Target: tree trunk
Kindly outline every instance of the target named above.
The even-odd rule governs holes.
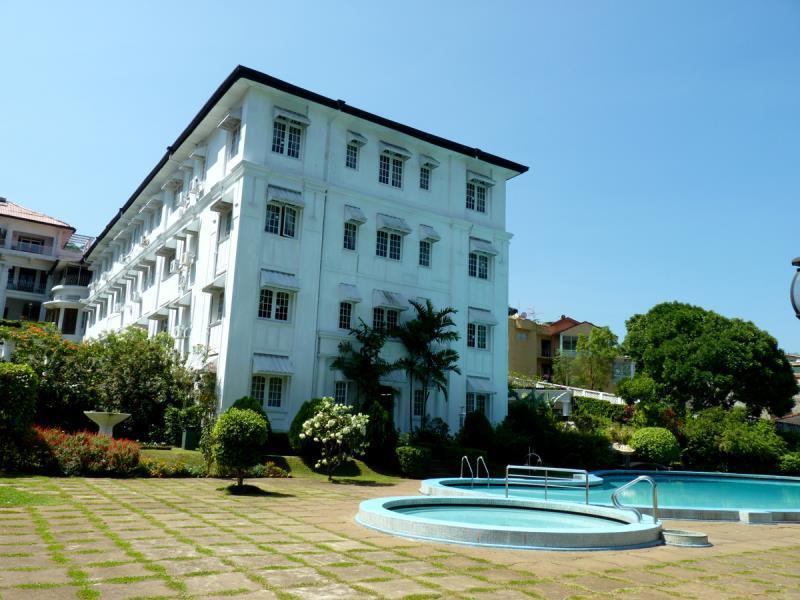
[[[241,473],[237,475],[237,485],[238,487],[242,487],[243,483],[243,476]]]
[[[413,374],[409,373],[410,391],[409,416],[409,433],[413,433],[413,417],[414,399],[413,378]]]

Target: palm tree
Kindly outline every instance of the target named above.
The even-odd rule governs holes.
[[[356,405],[360,408],[367,410],[372,402],[380,400],[380,379],[396,368],[394,364],[383,359],[380,354],[386,339],[385,333],[371,328],[360,319],[360,325],[349,332],[359,344],[357,349],[349,340],[339,343],[339,354],[331,364],[331,368],[342,372],[347,379],[355,382],[357,391]]]
[[[452,316],[458,311],[449,306],[437,311],[427,298],[424,304],[415,300],[408,300],[416,312],[415,318],[403,324],[395,335],[399,338],[406,348],[407,356],[396,364],[405,370],[409,377],[410,385],[410,428],[413,428],[413,383],[415,378],[421,382],[423,391],[423,419],[427,414],[427,404],[430,388],[434,387],[443,393],[445,400],[447,400],[449,372],[461,373],[458,367],[459,354],[446,345],[459,339]]]

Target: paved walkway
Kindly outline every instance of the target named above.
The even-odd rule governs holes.
[[[258,497],[231,497],[219,491],[225,483],[217,480],[34,479],[13,480],[15,487],[62,497],[60,503],[0,509],[0,599],[21,599],[181,597],[290,598],[573,598],[590,597],[655,599],[664,598],[800,598],[800,525],[747,526],[742,524],[669,522],[672,527],[701,529],[715,545],[707,549],[654,548],[620,552],[554,552],[497,550],[405,540],[361,528],[353,520],[359,501],[368,497],[415,494],[417,483],[409,481],[395,486],[340,485],[303,479],[257,481],[271,495]]]

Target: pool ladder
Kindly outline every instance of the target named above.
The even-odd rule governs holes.
[[[460,473],[459,478],[464,479],[464,466],[466,466],[470,476],[470,486],[473,487],[476,479],[480,479],[480,466],[483,465],[484,471],[486,474],[486,486],[489,487],[491,477],[487,466],[483,456],[478,456],[475,465],[475,470],[474,472],[467,455],[461,457]]]
[[[622,505],[618,497],[620,493],[640,482],[645,481],[650,484],[652,491],[652,504],[653,518],[654,522],[658,522],[658,505],[657,484],[653,478],[645,475],[641,475],[622,486],[618,488],[612,493],[611,498],[612,503],[617,509],[626,510],[630,510],[636,514],[639,522],[643,521],[641,511],[634,507],[626,506]]]

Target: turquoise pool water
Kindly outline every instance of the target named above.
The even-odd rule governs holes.
[[[589,515],[551,510],[485,506],[453,505],[417,505],[390,509],[400,514],[441,521],[490,527],[497,526],[546,530],[554,529],[567,530],[595,529],[600,526],[605,527],[622,527],[629,524],[612,519]]]
[[[657,481],[659,506],[664,508],[689,509],[710,509],[789,511],[800,511],[800,479],[794,478],[789,479],[680,473],[648,472]],[[620,472],[598,472],[604,483],[590,488],[589,501],[595,504],[611,504],[611,495],[615,490],[642,473]],[[650,488],[646,483],[641,483],[619,495],[620,501],[625,505],[648,506],[652,504]],[[549,488],[548,499],[556,501],[584,502],[584,489],[559,489]],[[509,495],[520,498],[544,499],[543,487],[511,486]],[[448,481],[445,485],[489,494],[505,495],[504,485],[485,486],[476,481],[474,487],[459,483],[453,484]]]

